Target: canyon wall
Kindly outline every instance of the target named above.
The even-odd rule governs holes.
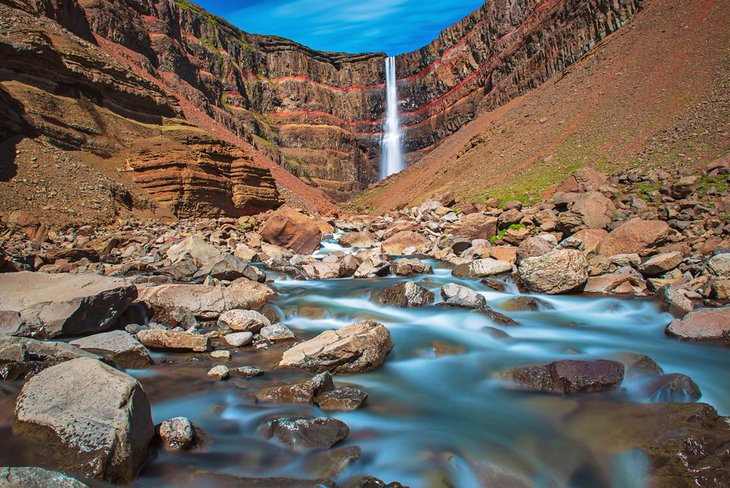
[[[286,39],[246,33],[186,0],[23,0],[36,11],[55,20],[98,47],[149,84],[157,85],[162,92],[174,94],[187,118],[200,115],[198,126],[219,127],[249,144],[310,185],[319,187],[336,199],[345,199],[377,180],[385,108],[384,53],[352,54],[318,52]],[[624,24],[638,10],[641,0],[491,0],[460,22],[443,31],[436,41],[417,51],[398,56],[396,63],[408,162],[418,160],[483,110],[489,110],[527,92],[582,57],[604,37]]]
[[[123,57],[162,82],[213,119],[245,139],[299,177],[341,199],[377,180],[385,102],[383,53],[355,55],[319,52],[281,38],[246,33],[190,2],[181,0],[78,0],[101,47]],[[637,11],[641,0],[493,0],[445,31],[426,48],[397,57],[399,95],[402,101],[405,142],[409,160],[413,162],[473,118],[478,111],[491,109],[533,88],[581,57],[605,36],[619,28]]]

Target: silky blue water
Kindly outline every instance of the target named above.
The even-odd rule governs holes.
[[[342,446],[360,446],[362,455],[334,480],[341,482],[365,474],[418,487],[490,487],[513,486],[500,477],[506,473],[538,487],[640,487],[649,462],[640,451],[628,451],[604,461],[592,455],[589,447],[601,442],[570,428],[563,415],[582,401],[647,402],[637,381],[626,381],[622,389],[608,393],[562,397],[509,391],[494,375],[506,368],[567,358],[609,358],[626,351],[650,355],[667,373],[687,373],[700,387],[705,401],[726,415],[730,413],[730,391],[727,376],[730,360],[726,348],[681,342],[665,337],[664,328],[672,318],[651,300],[572,296],[539,297],[547,306],[537,311],[505,312],[520,324],[502,327],[480,313],[448,308],[401,309],[376,305],[371,297],[378,291],[406,278],[392,277],[362,280],[296,281],[277,275],[274,284],[281,293],[274,303],[284,322],[304,338],[366,318],[382,321],[391,331],[394,347],[384,366],[371,373],[335,377],[338,383],[356,384],[370,395],[365,409],[343,413],[325,413],[315,406],[256,404],[252,396],[266,381],[287,382],[301,381],[312,376],[298,371],[270,369],[263,377],[247,381],[209,382],[191,392],[166,391],[166,399],[153,404],[154,422],[183,414],[205,429],[214,441],[201,450],[182,454],[161,453],[143,472],[133,486],[156,487],[189,486],[177,476],[182,472],[201,471],[259,477],[280,476],[314,478],[322,473],[313,455],[300,455],[261,436],[257,430],[267,418],[284,415],[333,416],[347,423],[352,431]],[[453,278],[447,268],[434,261],[435,274],[411,278],[436,293],[445,282],[457,282],[477,289],[494,309],[519,294],[511,283],[504,293],[492,291],[476,280]],[[158,376],[172,376],[169,385],[182,385],[204,375],[210,364],[205,362],[196,373],[184,373],[173,366],[158,371]],[[342,249],[334,241],[326,242],[318,255]],[[255,361],[257,352],[234,353],[244,361]],[[485,327],[505,331],[510,337],[496,338]],[[140,379],[149,382],[149,371]]]

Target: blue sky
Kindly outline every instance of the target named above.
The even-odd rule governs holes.
[[[209,11],[226,19],[245,31],[260,34],[272,34],[291,39],[318,50],[358,53],[363,52],[385,52],[392,56],[423,47],[436,37],[440,31],[461,19],[483,4],[483,0],[197,0],[197,3]]]

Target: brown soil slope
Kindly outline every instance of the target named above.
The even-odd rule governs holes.
[[[464,202],[481,201],[493,196],[503,199],[536,200],[546,190],[579,167],[594,166],[608,172],[616,168],[634,165],[697,166],[727,153],[730,143],[727,117],[730,70],[730,10],[723,0],[654,0],[647,2],[631,23],[606,39],[580,61],[536,90],[492,112],[483,113],[475,120],[447,139],[430,154],[400,174],[376,185],[351,202],[351,206],[382,211],[417,203],[435,194],[451,190]]]

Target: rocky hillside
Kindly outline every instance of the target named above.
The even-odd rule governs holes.
[[[135,1],[77,0],[60,4],[52,0],[26,0],[39,11],[55,19],[79,35],[95,42],[105,51],[146,78],[178,96],[205,117],[210,124],[223,127],[248,142],[299,177],[341,200],[377,180],[385,99],[383,54],[353,55],[317,52],[285,39],[245,33],[190,2],[179,0],[147,0]],[[418,51],[397,57],[400,96],[404,109],[405,140],[411,162],[421,158],[443,139],[472,119],[480,108],[491,109],[535,87],[580,58],[606,36],[620,27],[636,12],[641,1],[575,0],[500,0],[486,2],[484,6],[444,32],[435,41]]]
[[[466,204],[496,197],[503,202],[514,199],[533,202],[578,167],[593,166],[608,172],[632,167],[689,170],[700,168],[727,154],[730,144],[728,120],[728,52],[730,13],[720,1],[683,0],[679,1],[654,0],[641,3],[643,7],[628,25],[599,43],[582,59],[536,89],[492,111],[483,110],[469,123],[400,175],[371,190],[356,202],[362,209],[385,210],[419,203],[435,194],[451,190]],[[494,95],[486,95],[483,108],[488,109]]]
[[[82,8],[73,2],[25,2],[0,1],[0,51],[3,61],[0,71],[0,130],[3,164],[0,174],[0,207],[6,219],[14,220],[31,218],[59,225],[113,220],[117,216],[131,213],[157,216],[242,216],[277,207],[287,199],[302,207],[327,212],[333,208],[326,196],[312,189],[257,152],[250,144],[207,125],[204,117],[196,117],[196,111],[158,82],[102,51],[84,20]],[[73,33],[51,20],[37,15],[39,11],[63,21]]]

